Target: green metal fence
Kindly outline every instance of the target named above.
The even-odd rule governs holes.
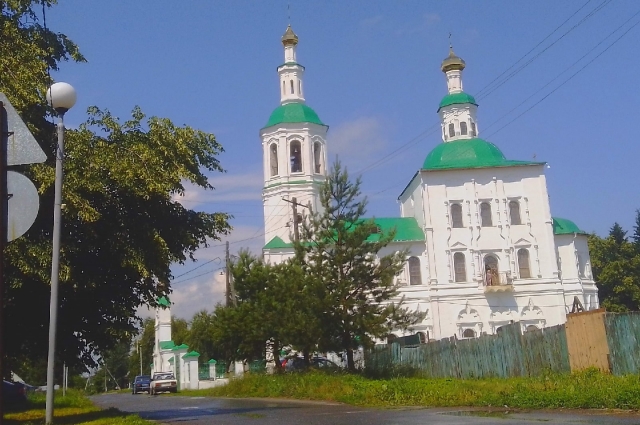
[[[636,374],[640,373],[640,311],[620,314],[612,313],[607,313],[604,318],[605,327],[609,349],[609,360],[611,371],[614,375]]]
[[[365,367],[375,372],[381,373],[394,367],[404,367],[420,371],[424,376],[436,378],[454,377],[459,378],[528,376],[537,376],[548,370],[559,372],[569,372],[570,368],[565,330],[563,325],[547,328],[543,330],[521,334],[520,324],[503,325],[501,334],[484,336],[472,339],[458,340],[454,337],[424,344],[403,347],[396,343],[388,345],[377,346],[365,353]]]

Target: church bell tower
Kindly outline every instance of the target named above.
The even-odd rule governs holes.
[[[296,52],[298,37],[289,25],[281,39],[284,49],[284,63],[277,67],[279,78],[280,104],[272,113],[267,123],[260,131],[262,141],[264,178],[263,195],[265,244],[279,244],[292,242],[295,220],[301,218],[293,216],[292,202],[294,197],[298,204],[311,207],[315,212],[320,208],[318,196],[320,186],[324,183],[326,176],[326,136],[328,128],[320,119],[315,111],[305,103],[303,78],[306,68],[297,62]],[[299,217],[305,212],[304,207],[299,206],[297,210]]]

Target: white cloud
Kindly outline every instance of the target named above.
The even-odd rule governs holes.
[[[360,118],[340,124],[333,128],[329,141],[330,145],[329,160],[332,161],[337,154],[341,161],[351,169],[363,166],[372,160],[375,155],[384,149],[388,143],[382,123],[377,119],[373,117],[360,117]]]
[[[185,190],[183,196],[174,196],[174,200],[181,203],[186,207],[196,209],[198,204],[208,204],[233,201],[255,201],[261,199],[261,192],[263,184],[263,176],[262,172],[256,172],[252,173],[237,174],[231,173],[220,174],[210,178],[210,183],[216,190],[206,190],[194,185],[190,183],[184,183]]]
[[[225,301],[225,278],[224,273],[225,241],[211,241],[210,247],[199,249],[196,254],[197,262],[188,262],[184,265],[177,265],[171,268],[175,278],[172,284],[173,291],[170,297],[172,304],[172,312],[175,316],[190,320],[196,312],[205,309],[211,312],[217,303]],[[247,249],[255,255],[260,255],[264,242],[263,227],[259,226],[236,226],[228,238],[230,245],[230,255],[236,255],[240,249]]]
[[[378,26],[383,19],[383,15],[379,15],[367,18],[366,18],[360,21],[359,24],[361,28],[365,29],[369,29]]]
[[[441,19],[439,15],[435,13],[428,13],[423,15],[419,22],[416,24],[409,24],[404,26],[396,31],[396,34],[399,36],[420,33],[427,30],[438,23]]]

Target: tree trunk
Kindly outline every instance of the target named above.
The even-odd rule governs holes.
[[[275,367],[275,372],[278,373],[282,372],[282,367],[280,359],[280,349],[278,341],[274,341],[272,345],[272,353],[274,361]]]
[[[308,347],[303,348],[303,352],[304,362],[306,366],[310,366],[310,351]]]

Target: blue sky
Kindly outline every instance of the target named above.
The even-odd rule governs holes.
[[[305,66],[305,98],[330,128],[328,138],[329,159],[338,155],[353,175],[362,172],[363,192],[369,199],[369,216],[399,216],[396,198],[432,148],[440,142],[436,108],[447,89],[439,65],[447,53],[450,32],[456,53],[468,63],[463,76],[465,90],[477,98],[480,136],[498,145],[509,159],[548,161],[547,178],[552,215],[572,219],[584,230],[605,235],[615,220],[632,233],[635,211],[640,205],[637,137],[640,61],[635,53],[640,40],[640,3],[630,0],[594,0],[517,2],[509,1],[290,1],[291,25],[299,37],[298,61]],[[171,118],[174,122],[214,133],[226,151],[220,158],[228,173],[211,176],[215,192],[188,192],[183,204],[204,211],[224,211],[233,214],[234,231],[229,237],[232,254],[244,246],[258,253],[263,244],[262,179],[262,155],[259,131],[280,101],[276,67],[284,60],[280,38],[287,26],[287,1],[191,1],[61,0],[47,12],[47,26],[74,39],[89,62],[85,64],[63,64],[54,79],[72,84],[78,92],[78,104],[65,116],[71,127],[84,121],[87,106],[98,105],[125,119],[136,104],[147,114]],[[214,241],[211,248],[198,252],[199,262],[175,267],[174,313],[188,320],[196,310],[210,309],[224,297],[220,261],[205,262],[224,255],[223,243]]]

